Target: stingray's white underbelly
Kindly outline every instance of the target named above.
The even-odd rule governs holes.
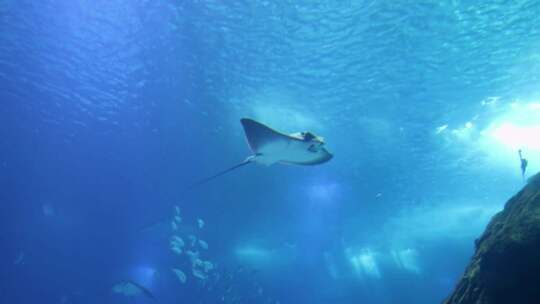
[[[284,141],[275,141],[266,145],[262,146],[256,151],[257,155],[254,159],[254,162],[265,165],[270,165],[281,161],[300,162],[308,160],[314,157],[312,152],[308,151],[309,143],[301,141]]]

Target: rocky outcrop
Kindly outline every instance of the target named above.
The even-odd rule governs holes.
[[[540,304],[540,173],[530,179],[527,185],[517,194],[507,202],[504,209],[493,217],[482,236],[476,242],[476,251],[471,261],[453,293],[444,303],[449,304],[510,304],[514,303],[525,304]]]

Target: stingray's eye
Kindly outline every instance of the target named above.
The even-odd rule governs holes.
[[[316,138],[316,136],[309,132],[303,132],[303,136],[304,140],[309,141],[311,141]]]
[[[312,144],[308,147],[308,151],[313,152],[318,152],[319,148],[319,145],[313,144]]]

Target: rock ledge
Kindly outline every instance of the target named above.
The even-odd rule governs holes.
[[[458,283],[456,289],[444,303],[449,304],[508,304],[512,303],[527,304],[540,304],[540,173],[530,178],[526,186],[506,203],[504,210],[495,215],[490,222],[482,236],[476,242],[476,251],[464,274]]]

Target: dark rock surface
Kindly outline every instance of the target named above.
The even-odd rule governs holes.
[[[476,242],[476,252],[452,295],[443,303],[448,304],[519,304],[540,303],[540,173],[530,179],[527,185],[523,189],[507,202],[504,209],[493,217],[482,236]]]

